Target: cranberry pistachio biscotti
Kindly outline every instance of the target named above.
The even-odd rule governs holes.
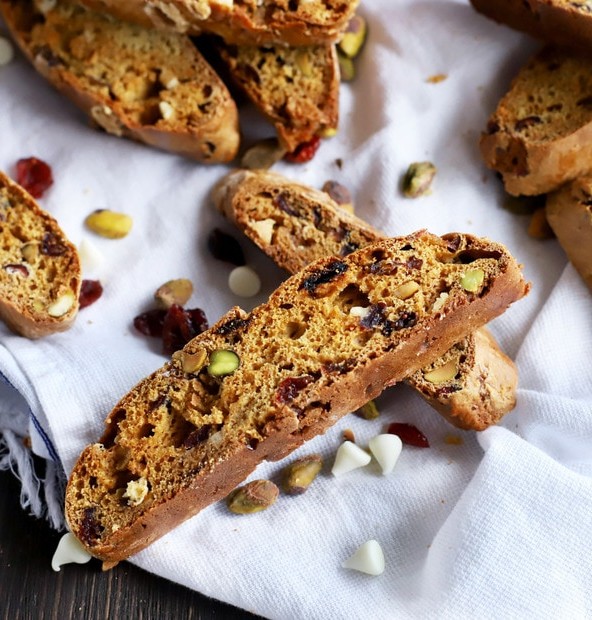
[[[259,247],[281,267],[294,274],[311,262],[323,256],[344,255],[384,238],[382,234],[338,205],[328,194],[294,182],[274,172],[241,170],[228,174],[214,189],[213,198],[218,208],[231,220]],[[456,426],[467,430],[482,430],[497,422],[516,405],[517,372],[514,363],[502,352],[494,339],[485,328],[481,328],[454,345],[436,361],[409,376],[405,381],[440,413]],[[402,297],[415,295],[419,286],[415,283],[408,283],[400,293]]]
[[[29,193],[0,171],[0,318],[12,331],[29,338],[37,338],[68,329],[74,321],[78,312],[81,281],[81,268],[78,253],[75,247],[67,238],[54,218],[41,209]]]
[[[101,441],[85,448],[71,473],[66,493],[66,515],[71,531],[93,555],[111,564],[134,554],[211,503],[226,496],[263,461],[281,459],[308,439],[324,432],[342,416],[362,406],[388,386],[438,358],[458,340],[500,314],[529,290],[517,263],[502,245],[455,232],[441,238],[422,231],[405,237],[380,241],[342,258],[331,257],[317,261],[283,283],[266,302],[247,314],[235,308],[209,330],[193,339],[166,364],[131,390],[110,412]],[[399,292],[413,281],[419,288],[413,296],[401,296]],[[466,287],[467,275],[481,273],[478,286]]]
[[[62,0],[47,4],[44,11],[37,8],[34,0],[0,0],[0,11],[14,38],[36,69],[58,89],[89,115],[92,121],[110,134],[129,138],[204,162],[226,162],[234,158],[239,147],[238,110],[225,85],[197,50],[188,37],[172,33],[164,33],[121,22]]]

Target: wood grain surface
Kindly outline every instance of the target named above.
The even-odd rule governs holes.
[[[126,562],[122,563],[110,571],[103,573],[98,562],[94,561],[84,565],[64,565],[59,573],[51,569],[51,560],[61,534],[52,530],[46,522],[27,515],[19,505],[19,482],[11,472],[0,472],[0,616],[3,620],[74,619],[175,619],[195,619],[254,620],[256,616],[206,597],[183,587],[150,574]]]

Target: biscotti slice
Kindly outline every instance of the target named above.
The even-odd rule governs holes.
[[[230,46],[220,42],[216,46],[229,71],[232,78],[261,112],[274,124],[281,144],[288,152],[292,152],[300,145],[327,131],[333,131],[337,128],[339,111],[339,67],[335,45],[291,48],[279,45],[256,46]]]
[[[344,30],[359,4],[358,0],[157,0],[79,0],[85,5],[96,10],[110,13],[116,17],[150,27],[195,35],[205,32],[219,35],[229,43],[239,45],[282,44],[286,46],[306,46],[335,42]]]
[[[385,237],[365,222],[343,209],[325,193],[294,182],[274,172],[240,170],[229,174],[214,189],[213,198],[218,208],[231,220],[259,247],[281,267],[294,274],[321,256],[342,256]],[[493,337],[484,329],[480,329],[457,343],[432,364],[408,377],[405,381],[455,426],[468,430],[482,430],[497,422],[516,405],[517,372],[515,365],[500,349]],[[407,284],[400,292],[401,297],[416,293],[417,284]]]
[[[324,432],[342,416],[362,406],[387,387],[437,359],[457,341],[500,314],[529,290],[517,263],[502,245],[458,232],[440,237],[422,231],[405,237],[380,241],[342,258],[330,257],[313,263],[283,283],[265,303],[246,314],[237,309],[191,341],[165,365],[130,391],[110,412],[103,438],[83,451],[71,474],[66,494],[66,515],[71,530],[92,554],[112,564],[137,552],[199,510],[228,494],[263,461],[281,459],[308,439]],[[466,280],[469,274],[483,274],[478,285],[467,291]],[[399,291],[414,282],[419,286],[415,294],[402,298]]]
[[[79,307],[79,297],[81,282],[81,269],[78,253],[75,247],[67,238],[54,218],[40,208],[34,199],[21,187],[0,171],[0,318],[12,331],[29,338],[37,338],[68,329],[74,321]]]
[[[501,174],[506,191],[514,195],[538,195],[557,189],[566,182],[592,171],[592,63],[590,57],[548,46],[531,59],[520,71],[489,121],[480,142],[481,152],[487,166]]]
[[[587,176],[575,180],[547,197],[546,206],[547,219],[559,242],[573,265],[582,277],[588,287],[592,292],[592,176]]]
[[[31,0],[0,0],[1,12],[15,39],[39,72],[88,114],[95,123],[109,133],[133,139],[204,162],[225,162],[234,158],[239,146],[238,113],[235,104],[225,86],[187,37],[173,33],[164,33],[121,22],[60,0],[42,14]]]
[[[488,17],[511,28],[522,31],[547,42],[590,50],[592,49],[592,16],[590,10],[590,4],[585,0],[470,0],[476,10]]]

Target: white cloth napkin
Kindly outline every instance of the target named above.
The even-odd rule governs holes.
[[[358,79],[342,88],[340,133],[324,143],[313,161],[304,165],[278,164],[277,171],[317,187],[334,178],[351,188],[358,214],[389,234],[405,234],[424,227],[436,233],[466,231],[504,242],[522,263],[533,291],[490,326],[503,347],[517,362],[520,373],[518,406],[499,426],[479,434],[455,431],[411,390],[399,385],[379,397],[380,420],[369,422],[350,415],[294,454],[323,453],[328,469],[302,497],[281,497],[271,510],[251,516],[232,516],[221,503],[210,507],[129,561],[150,571],[269,618],[581,618],[592,615],[592,363],[592,298],[555,241],[535,241],[526,235],[528,220],[502,209],[502,186],[480,161],[477,142],[487,118],[515,72],[537,44],[483,18],[462,1],[366,0],[360,9],[369,21],[370,37],[357,65]],[[204,308],[211,322],[239,301],[225,285],[230,268],[210,257],[205,236],[214,226],[233,231],[210,204],[209,189],[230,167],[205,166],[93,131],[80,113],[44,82],[21,57],[0,70],[0,168],[12,173],[18,158],[34,155],[51,163],[56,182],[40,203],[57,218],[74,243],[89,239],[105,257],[101,269],[84,277],[102,279],[104,296],[82,312],[71,331],[31,343],[0,326],[0,371],[25,399],[5,396],[0,404],[0,427],[20,434],[27,425],[36,453],[61,462],[68,473],[81,449],[100,435],[106,414],[126,391],[165,361],[156,342],[134,333],[132,318],[150,306],[153,290],[169,278],[190,277],[196,288],[189,305]],[[361,446],[393,420],[414,423],[430,438],[430,449],[405,447],[394,472],[386,477],[373,465],[337,479],[327,473],[345,428],[352,428]],[[83,218],[97,207],[129,212],[135,223],[130,237],[115,241],[95,238],[83,228]],[[402,198],[398,183],[410,161],[432,160],[439,168],[432,195],[414,201]],[[378,540],[385,553],[386,571],[376,578],[341,568],[341,563],[369,538]],[[245,306],[261,302],[285,276],[244,240],[248,260],[263,278],[263,293]],[[250,111],[243,116],[245,134],[271,133]],[[275,478],[283,463],[262,464],[254,476]],[[445,442],[449,434],[462,436],[462,446]],[[434,84],[426,79],[444,73],[448,79]]]

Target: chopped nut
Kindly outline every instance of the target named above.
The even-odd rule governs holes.
[[[273,482],[266,480],[254,480],[241,487],[234,490],[227,498],[227,505],[230,511],[237,514],[250,514],[262,511],[268,508],[274,504],[279,494],[279,489]]]
[[[229,375],[236,371],[240,364],[240,360],[237,354],[229,350],[215,350],[210,356],[210,363],[207,368],[207,372],[212,376],[216,377]]]
[[[143,502],[148,492],[148,482],[145,477],[140,477],[139,479],[128,482],[126,490],[122,497],[128,500],[128,506],[138,506]]]
[[[70,291],[62,295],[48,307],[47,311],[49,315],[55,318],[61,317],[67,313],[72,308],[75,303],[75,295]]]
[[[273,238],[273,234],[276,223],[274,219],[268,218],[263,220],[253,221],[250,224],[250,229],[254,231],[261,239],[265,244],[271,244]]]
[[[30,264],[34,264],[37,260],[39,256],[40,252],[39,242],[28,242],[23,245],[21,249],[21,253],[24,260]]]
[[[440,384],[451,380],[458,374],[458,360],[454,359],[450,359],[447,363],[424,374],[424,379],[429,382],[435,384]]]
[[[373,455],[381,467],[384,476],[392,472],[401,453],[403,444],[400,438],[396,435],[387,433],[375,436],[369,441],[368,446]]]
[[[240,297],[247,298],[252,297],[258,294],[261,288],[261,281],[258,275],[251,267],[245,265],[243,266],[236,267],[229,273],[228,283],[230,290],[236,295]]]
[[[336,136],[338,132],[338,128],[336,127],[330,127],[326,126],[328,127],[324,127],[319,130],[318,135],[322,138],[327,139],[332,138]]]
[[[105,210],[97,210],[86,217],[85,223],[90,230],[103,237],[116,239],[125,237],[130,231],[132,227],[132,221],[131,217],[125,214],[104,209]]]
[[[340,72],[340,78],[342,82],[350,82],[354,79],[356,74],[355,67],[353,60],[341,53],[338,53],[338,60]]]
[[[344,207],[353,203],[352,197],[347,187],[334,180],[327,180],[322,187],[322,191],[328,194],[332,200],[336,202],[340,206]]]
[[[449,445],[461,445],[464,443],[462,437],[458,435],[447,434],[444,438],[444,442]]]
[[[468,292],[472,293],[477,292],[483,283],[485,275],[483,269],[474,269],[466,272],[462,277],[460,281],[462,288]]]
[[[407,198],[415,198],[427,195],[431,192],[431,185],[438,169],[430,162],[418,162],[410,164],[404,176],[402,185],[403,193]]]
[[[380,414],[378,409],[374,400],[369,401],[358,410],[358,415],[364,419],[368,420],[372,420],[378,418]]]
[[[257,143],[247,150],[242,157],[241,162],[241,167],[252,170],[257,169],[268,169],[283,158],[286,153],[286,149],[282,146],[276,138],[268,138]]]
[[[306,48],[298,49],[295,60],[295,64],[303,75],[307,77],[311,76],[313,72],[314,67],[312,62],[310,50]]]
[[[439,73],[441,74],[436,74],[431,76],[427,78],[426,82],[434,84],[439,83],[447,79],[448,76],[445,74]]]
[[[301,494],[305,492],[321,470],[323,465],[321,455],[316,454],[300,458],[283,469],[283,480],[282,487],[285,492],[292,495]]]
[[[537,239],[544,240],[553,238],[555,235],[547,220],[545,208],[538,208],[532,215],[527,232],[530,237]]]
[[[156,290],[154,297],[158,307],[166,310],[175,304],[183,306],[187,303],[193,292],[193,286],[190,280],[181,278],[167,281]]]
[[[355,553],[342,564],[343,568],[353,569],[370,575],[377,576],[383,573],[385,568],[385,563],[384,554],[380,545],[376,540],[369,540],[357,549]]]
[[[367,24],[365,19],[359,15],[354,15],[349,22],[341,39],[337,45],[339,50],[348,58],[354,58],[359,54],[367,36]]]
[[[181,350],[174,353],[172,357],[173,360],[178,360],[184,373],[191,374],[195,373],[203,368],[207,359],[207,350],[199,348],[193,353]]]
[[[163,120],[171,120],[175,115],[175,110],[173,106],[169,103],[165,101],[161,101],[159,104],[159,110]]]
[[[401,285],[394,291],[394,295],[401,300],[405,300],[413,296],[420,288],[419,284],[415,281],[411,281],[405,283]]]
[[[433,312],[437,312],[442,309],[442,308],[445,304],[450,294],[446,292],[442,292],[435,301],[432,307]]]

